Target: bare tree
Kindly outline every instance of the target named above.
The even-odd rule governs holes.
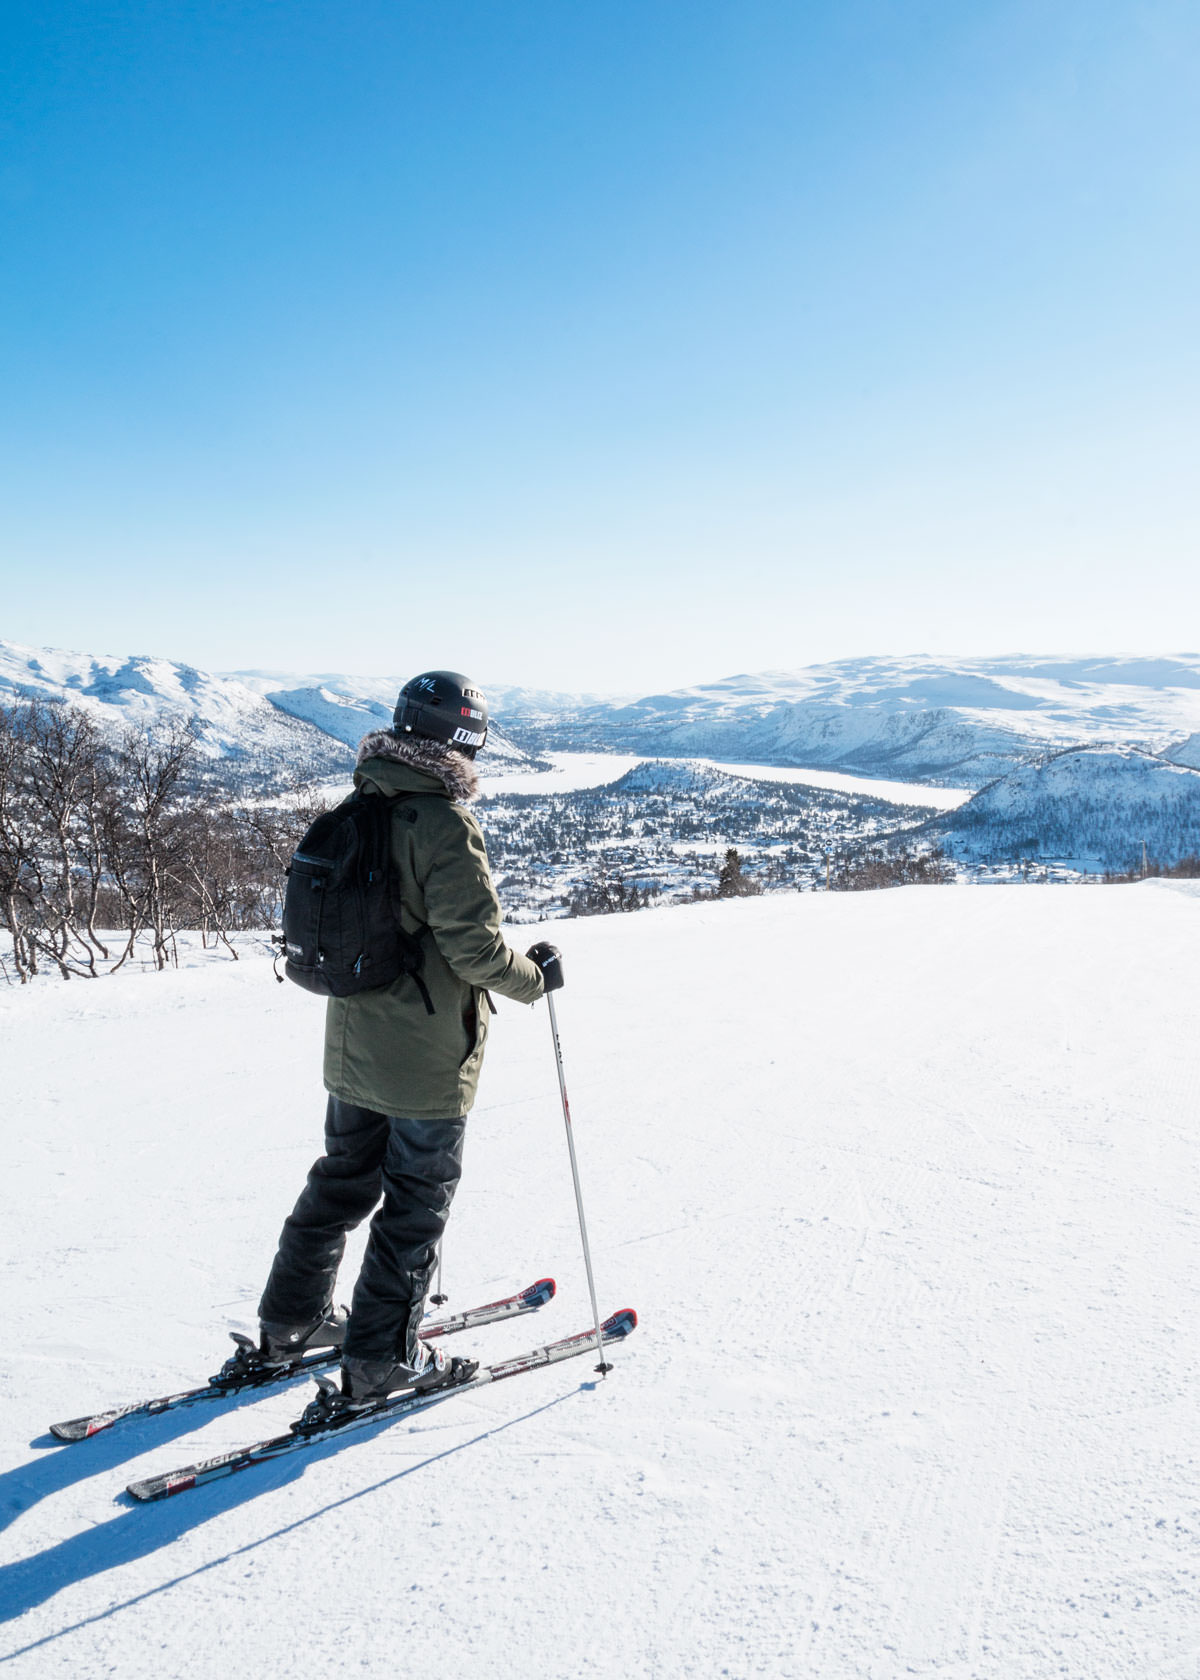
[[[4,924],[11,942],[13,965],[22,985],[37,972],[37,949],[31,937],[34,925],[33,902],[37,895],[37,874],[27,797],[26,763],[27,759],[26,720],[22,709],[3,707],[0,711],[0,902],[3,908]]]
[[[21,702],[0,710],[0,923],[12,953],[0,960],[0,970],[25,982],[50,963],[66,978],[116,971],[132,958],[145,940],[159,969],[177,961],[176,930],[192,927],[237,959],[233,932],[276,925],[281,913],[286,870],[298,838],[327,804],[319,791],[298,783],[282,802],[238,805],[201,778],[193,726],[185,721],[154,735],[129,730],[116,744],[105,738],[85,712],[66,703]]]
[[[837,891],[861,891],[915,884],[952,884],[956,878],[954,866],[939,849],[922,852],[892,851],[877,849],[837,858],[831,876],[831,889]]]
[[[64,977],[83,973],[95,975],[97,955],[107,957],[107,950],[94,932],[95,907],[103,872],[98,833],[94,831],[102,779],[103,741],[89,716],[73,706],[34,704],[27,707],[23,718],[25,803],[31,819],[33,847],[37,854],[40,905],[34,941],[41,952],[55,963]]]
[[[195,731],[189,720],[172,726],[159,740],[128,730],[114,756],[116,796],[106,806],[104,844],[109,876],[123,906],[127,932],[126,946],[117,968],[132,956],[140,931],[150,932],[153,961],[160,970],[177,959],[174,915],[180,900],[177,884],[185,861],[185,825],[176,797],[195,756]]]

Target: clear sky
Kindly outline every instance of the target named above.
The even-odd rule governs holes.
[[[8,0],[0,25],[0,532],[5,637],[99,652],[155,652],[204,666],[371,671],[449,664],[496,679],[570,688],[641,690],[866,653],[1149,650],[1195,646],[1200,615],[1200,6],[1185,0],[338,0]]]

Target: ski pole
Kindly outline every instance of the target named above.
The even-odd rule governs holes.
[[[604,1361],[602,1335],[576,1155],[553,992],[549,991],[545,994],[548,1005],[564,1119],[586,1271],[595,1328],[597,1350],[601,1361],[594,1370],[603,1375],[614,1367]]]
[[[446,1303],[449,1298],[443,1291],[443,1247],[444,1237],[438,1241],[437,1255],[436,1292],[430,1298],[431,1304],[440,1306]]]

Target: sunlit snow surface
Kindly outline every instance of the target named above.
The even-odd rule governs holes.
[[[1200,1641],[1200,1499],[1195,1470],[1200,895],[1149,882],[1125,888],[954,887],[768,897],[591,919],[555,928],[568,965],[560,1022],[602,1307],[637,1306],[642,1324],[601,1387],[581,1361],[449,1402],[416,1422],[351,1438],[144,1509],[122,1502],[126,1481],[284,1428],[303,1390],[134,1426],[70,1448],[46,1445],[50,1420],[197,1380],[219,1364],[227,1328],[249,1326],[279,1225],[319,1144],[321,1004],[274,979],[251,943],[242,962],[188,953],[182,971],[0,990],[7,1112],[0,1651],[14,1676],[221,1677],[464,1672],[512,1679],[790,1676],[816,1680],[1193,1680]],[[460,1307],[554,1272],[560,1297],[538,1320],[477,1333],[473,1347],[492,1356],[586,1325],[588,1313],[546,1011],[500,1004],[447,1248],[447,1286]]]

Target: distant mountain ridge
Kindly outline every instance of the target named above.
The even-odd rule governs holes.
[[[978,790],[966,804],[921,831],[966,863],[1063,858],[1084,868],[1128,869],[1143,849],[1163,863],[1200,852],[1200,654],[1156,658],[932,660],[925,657],[851,660],[792,672],[767,672],[628,701],[492,685],[488,692],[496,723],[479,766],[484,774],[539,766],[539,751],[604,748],[658,761],[629,771],[620,791],[649,798],[703,799],[706,771],[678,761],[696,759],[828,770]],[[399,677],[260,671],[216,674],[153,656],[97,656],[0,642],[0,699],[70,700],[112,731],[133,724],[153,729],[184,717],[193,720],[201,750],[218,778],[240,788],[349,776],[357,743],[368,731],[390,725]]]
[[[711,757],[979,787],[1038,753],[1074,745],[1133,744],[1155,752],[1195,753],[1200,733],[1200,653],[1167,656],[1031,657],[936,659],[924,655],[852,659],[795,670],[749,674],[632,700],[487,684],[492,712],[513,740],[530,751],[606,750],[663,757]],[[240,671],[231,677],[269,698],[272,704],[348,741],[360,723],[386,724],[400,679],[324,674],[307,677]]]
[[[1165,656],[934,658],[925,655],[852,659],[799,669],[743,675],[630,701],[494,684],[487,689],[496,726],[479,766],[486,773],[528,764],[541,751],[599,748],[650,757],[700,757],[844,771],[916,782],[982,787],[1051,750],[1083,746],[1137,747],[1200,768],[1200,653]],[[99,656],[0,642],[0,697],[69,698],[110,726],[188,715],[197,725],[202,752],[250,775],[256,765],[274,776],[289,769],[313,777],[345,774],[363,733],[389,724],[401,679],[396,674],[295,673],[261,670],[216,674],[162,658]]]
[[[790,672],[766,672],[651,696],[626,704],[582,708],[555,727],[540,725],[539,735],[567,734],[574,744],[664,755],[713,756],[980,787],[1032,754],[1049,748],[1098,743],[1136,744],[1160,753],[1200,730],[1200,653],[1158,657],[935,659],[925,656],[846,660]]]
[[[200,754],[240,784],[260,775],[270,781],[350,776],[358,743],[368,731],[390,726],[400,681],[393,678],[331,676],[307,678],[260,672],[219,675],[156,656],[97,655],[36,647],[0,640],[0,704],[18,699],[68,701],[85,709],[103,729],[116,730],[133,725],[153,730],[185,717],[194,723]],[[497,728],[490,735],[483,772],[537,766]]]
[[[284,714],[243,683],[154,656],[98,656],[0,641],[0,702],[19,700],[69,701],[85,710],[100,727],[111,732],[132,725],[152,730],[185,718],[195,723],[199,752],[211,762],[221,761],[233,779],[331,776],[348,769],[348,750],[323,731]]]
[[[268,671],[231,672],[226,679],[252,689],[282,713],[309,724],[353,749],[367,732],[391,727],[400,687],[406,679],[392,675],[379,677],[327,673],[302,676]],[[528,755],[512,743],[495,717],[507,690],[487,689],[492,717],[486,752],[479,762],[480,773],[534,767]]]

